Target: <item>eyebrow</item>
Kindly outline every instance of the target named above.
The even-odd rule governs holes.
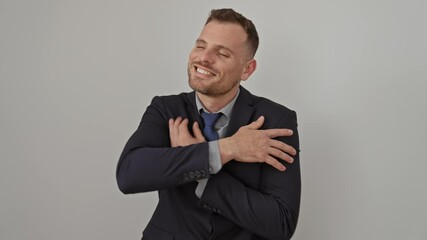
[[[234,55],[235,55],[234,51],[233,51],[229,48],[225,46],[221,45],[214,45],[217,47],[215,48],[224,49]],[[207,44],[207,42],[205,40],[201,39],[197,39],[196,42],[197,43]]]

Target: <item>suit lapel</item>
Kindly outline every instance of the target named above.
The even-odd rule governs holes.
[[[254,111],[253,104],[253,97],[251,93],[241,86],[240,87],[240,93],[238,97],[234,106],[229,124],[228,129],[227,127],[226,137],[228,137],[232,135],[237,132],[239,128],[248,124],[249,124],[252,118],[253,112]]]
[[[195,100],[195,91],[191,91],[193,92],[188,93],[185,95],[186,99],[186,108],[187,114],[191,123],[195,121],[199,122],[198,123],[202,128],[203,130],[204,124],[203,120],[198,112]],[[192,132],[192,127],[190,127],[189,128]]]

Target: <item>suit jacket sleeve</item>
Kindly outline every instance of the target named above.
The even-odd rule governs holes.
[[[207,206],[227,218],[249,231],[266,238],[271,239],[289,239],[293,234],[295,230],[298,218],[299,210],[301,185],[300,174],[299,153],[297,153],[292,164],[286,164],[287,171],[281,172],[267,164],[261,164],[261,170],[260,185],[259,189],[253,189],[246,186],[240,181],[232,175],[222,170],[217,174],[211,176],[202,196],[201,201],[201,205]],[[279,138],[279,140],[294,147],[299,152],[299,141],[298,137],[296,115],[294,111],[288,111],[281,119],[277,126],[270,126],[267,128],[291,128],[294,132],[293,136]]]
[[[128,141],[122,153],[118,163],[116,174],[119,189],[124,193],[134,193],[151,191],[163,189],[175,186],[196,180],[209,177],[208,152],[208,143],[204,143],[196,144],[184,147],[170,147],[168,123],[169,118],[176,118],[163,103],[161,97],[155,97],[144,114],[138,128]]]

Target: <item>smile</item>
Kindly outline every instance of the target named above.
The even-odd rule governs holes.
[[[211,72],[204,69],[200,68],[196,66],[195,67],[196,72],[200,73],[204,75],[211,76],[215,76],[215,74]]]

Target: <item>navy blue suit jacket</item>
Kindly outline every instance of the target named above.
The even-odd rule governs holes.
[[[246,240],[265,239],[290,239],[296,228],[299,212],[301,188],[299,154],[294,157],[294,164],[284,163],[288,169],[282,173],[266,163],[242,163],[235,161],[230,161],[216,174],[209,175],[208,146],[206,142],[183,147],[170,147],[168,119],[181,117],[189,119],[189,131],[196,120],[203,129],[203,121],[197,113],[195,101],[195,92],[154,98],[144,114],[138,128],[128,141],[121,155],[117,168],[117,179],[120,190],[126,194],[153,191],[158,191],[159,201],[155,211],[148,225],[143,232],[143,239],[152,240],[174,239],[179,240],[226,239]],[[249,124],[261,116],[265,116],[265,122],[261,129],[288,128],[294,130],[294,135],[277,139],[291,145],[299,152],[299,145],[296,115],[294,111],[267,99],[255,96],[240,86],[240,92],[233,109],[226,136],[231,136],[242,126]],[[194,194],[198,179],[210,178],[200,199]]]

